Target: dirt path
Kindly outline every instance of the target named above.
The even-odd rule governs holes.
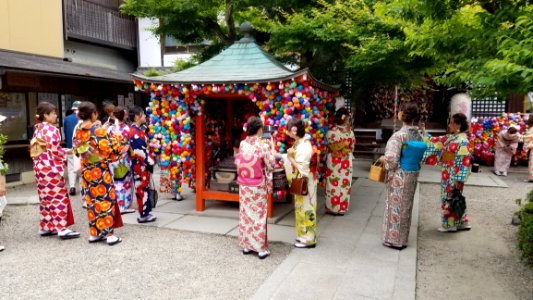
[[[515,202],[515,198],[523,198],[529,190],[533,188],[533,184],[523,183],[524,174],[511,173],[507,178],[501,178],[511,187],[507,188],[487,188],[466,186],[465,191],[469,214],[473,228],[470,232],[440,233],[435,230],[439,225],[438,195],[441,191],[438,184],[422,184],[420,192],[420,214],[418,240],[417,293],[417,299],[533,299],[533,268],[526,266],[519,261],[519,254],[516,248],[516,235],[517,227],[510,225],[511,216],[518,208]]]

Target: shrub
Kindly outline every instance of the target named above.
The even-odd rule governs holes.
[[[517,244],[518,248],[521,252],[522,260],[528,264],[533,265],[533,188],[528,194],[526,198],[527,202],[521,209],[518,213],[520,220],[520,225],[518,230],[517,239]]]

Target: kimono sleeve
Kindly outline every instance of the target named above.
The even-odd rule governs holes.
[[[55,127],[51,125],[47,125],[42,127],[42,131],[41,136],[45,140],[47,144],[47,148],[48,152],[52,155],[54,159],[57,159],[61,161],[66,161],[66,153],[60,145],[61,141],[61,136],[59,130]]]
[[[421,161],[428,165],[435,165],[439,162],[442,155],[443,147],[444,143],[448,137],[448,135],[445,135],[436,137],[432,137],[431,135],[426,133],[423,139],[427,146],[427,148]]]
[[[264,172],[265,172],[267,187],[267,191],[270,192],[273,190],[273,173],[275,165],[275,158],[273,153],[268,144],[263,144],[262,147],[263,160],[265,168]]]
[[[388,171],[393,171],[397,169],[399,165],[399,161],[400,159],[403,142],[400,135],[398,133],[394,133],[391,137],[387,143],[385,150],[384,158],[385,169]]]
[[[454,166],[453,171],[451,175],[452,179],[457,182],[465,182],[470,173],[471,167],[470,161],[471,159],[471,154],[469,150],[469,142],[466,138],[459,141],[459,146],[455,155]]]

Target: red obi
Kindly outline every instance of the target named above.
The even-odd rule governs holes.
[[[263,160],[255,153],[243,153],[241,150],[235,157],[234,161],[237,168],[237,182],[239,185],[254,186],[260,186],[263,182],[263,174],[264,164]]]

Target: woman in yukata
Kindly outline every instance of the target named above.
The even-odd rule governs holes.
[[[317,243],[317,182],[316,165],[317,155],[310,141],[310,136],[305,134],[305,125],[301,119],[291,118],[287,124],[287,135],[295,140],[293,146],[288,150],[286,155],[283,156],[285,169],[289,183],[291,183],[293,178],[299,176],[308,177],[308,195],[294,195],[296,228],[297,237],[294,246],[298,248],[315,248]]]
[[[423,161],[429,165],[435,165],[437,164],[441,166],[441,193],[440,197],[441,209],[441,226],[437,230],[441,232],[454,232],[460,230],[470,230],[471,228],[466,212],[460,219],[445,200],[453,194],[455,190],[463,191],[464,184],[470,174],[471,166],[471,146],[467,134],[469,126],[466,115],[459,113],[455,113],[451,118],[448,127],[448,134],[443,136],[433,137],[426,133],[424,126],[421,126],[428,149],[425,152]]]
[[[524,149],[529,152],[528,174],[528,179],[525,179],[524,182],[533,182],[533,114],[529,116],[528,121],[528,128],[523,138],[524,142]]]
[[[353,152],[355,144],[355,137],[350,125],[350,116],[349,111],[345,108],[340,108],[335,115],[335,126],[327,132],[326,139],[328,143],[328,147],[326,177],[326,213],[337,216],[342,216],[349,208],[349,204],[351,191],[353,168],[352,164],[353,156]]]
[[[138,206],[139,216],[137,219],[138,223],[144,223],[156,221],[156,217],[151,214],[152,207],[149,197],[151,187],[150,182],[155,162],[154,157],[148,146],[148,138],[144,126],[146,120],[146,116],[143,109],[137,106],[130,111],[129,117],[132,122],[129,133],[129,141],[132,152],[131,158],[132,164],[135,192]]]
[[[131,171],[131,160],[129,151],[126,151],[121,153],[118,160],[110,163],[110,169],[113,176],[116,194],[117,194],[117,201],[121,214],[132,213],[136,211],[132,207],[132,199],[131,188],[133,183],[133,179]],[[116,120],[118,120],[118,126],[110,126],[107,133],[111,136],[119,133],[124,139],[127,144],[126,147],[129,147],[129,139],[128,141],[130,127],[125,122],[126,113],[124,108],[118,105],[114,110],[113,115]]]
[[[78,116],[82,122],[76,129],[74,133],[73,143],[75,151],[80,157],[82,169],[82,194],[88,207],[87,211],[89,222],[89,244],[105,240],[108,245],[114,245],[123,241],[118,237],[114,235],[114,229],[124,226],[117,203],[116,193],[110,169],[110,163],[117,161],[121,155],[128,150],[126,142],[116,129],[110,137],[107,132],[109,122],[104,126],[97,120],[98,116],[95,105],[88,101],[80,103]],[[120,126],[117,121],[112,126]]]
[[[53,104],[46,102],[40,102],[37,107],[37,112],[36,117],[39,122],[35,125],[34,135],[30,146],[39,148],[38,142],[44,144],[39,151],[32,152],[33,164],[40,203],[40,228],[38,232],[40,236],[48,236],[57,235],[62,239],[70,239],[79,237],[80,233],[71,230],[67,227],[75,223],[70,200],[67,191],[66,181],[63,177],[67,158],[67,152],[60,146],[61,140],[61,135],[58,128],[53,125],[57,119],[57,109]]]
[[[419,130],[414,124],[418,117],[418,108],[416,104],[412,103],[406,103],[399,109],[398,118],[403,124],[402,128],[398,131],[394,133],[388,141],[385,150],[385,154],[379,160],[383,162],[387,172],[386,181],[386,192],[387,198],[385,208],[383,227],[383,245],[394,249],[401,250],[407,247],[411,223],[411,217],[413,205],[413,201],[420,169],[420,164],[427,147]]]
[[[235,164],[237,167],[239,190],[240,213],[239,230],[239,245],[243,250],[243,254],[257,253],[259,258],[263,259],[270,255],[267,238],[267,218],[268,204],[267,199],[273,188],[272,175],[274,169],[275,163],[274,145],[272,140],[266,143],[261,140],[263,132],[263,121],[258,117],[253,116],[248,119],[245,128],[247,136],[240,144],[239,150],[235,157]]]
[[[501,131],[498,135],[498,139],[496,145],[495,159],[494,166],[494,173],[499,176],[506,176],[512,160],[513,155],[516,154],[520,137],[517,131],[521,128],[517,125],[513,125],[506,130]]]

